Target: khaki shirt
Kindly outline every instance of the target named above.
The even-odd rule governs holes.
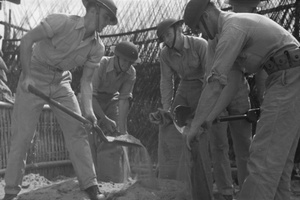
[[[84,23],[84,18],[77,16],[71,16],[60,14],[52,14],[42,20],[41,25],[48,36],[48,39],[42,40],[36,43],[33,50],[33,60],[37,61],[42,65],[55,67],[65,71],[83,65],[87,67],[95,68],[100,64],[101,55],[104,51],[104,46],[101,40],[95,35],[92,36],[83,40],[85,32]]]
[[[227,75],[233,66],[241,68],[244,71],[250,73],[255,73],[262,68],[262,65],[272,56],[283,49],[291,48],[295,48],[299,46],[299,42],[286,30],[272,20],[262,15],[250,13],[239,13],[221,12],[218,22],[218,33],[216,38],[217,44],[215,51],[215,54],[212,65],[212,69],[208,79],[212,78],[219,80],[221,84],[226,85],[227,83]]]
[[[121,73],[117,75],[116,71],[114,68],[114,57],[108,57],[104,56],[101,60],[100,66],[97,68],[93,77],[93,95],[110,94],[114,96],[116,94],[118,99],[126,99],[131,97],[132,99],[132,94],[134,86],[136,79],[136,71],[135,69],[132,65],[127,72],[121,72]]]
[[[164,109],[170,109],[173,98],[174,80],[174,74],[177,73],[181,80],[195,80],[197,79],[203,82],[204,75],[205,59],[207,45],[207,41],[201,38],[194,37],[190,36],[184,36],[184,43],[183,48],[181,53],[169,48],[165,47],[162,50],[160,56],[160,63],[161,75],[160,88],[161,92],[162,104]]]

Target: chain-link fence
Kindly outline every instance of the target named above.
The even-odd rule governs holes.
[[[134,103],[129,115],[128,128],[130,133],[141,140],[148,150],[153,160],[156,161],[157,149],[157,145],[158,127],[150,123],[148,119],[149,113],[155,111],[160,105],[160,95],[159,86],[160,74],[158,57],[160,49],[156,35],[155,27],[163,19],[172,17],[178,19],[182,17],[184,7],[189,0],[115,0],[116,5],[118,5],[118,14],[119,24],[105,29],[101,35],[103,41],[107,48],[107,52],[109,52],[109,47],[123,40],[128,40],[133,42],[138,45],[142,63],[136,66],[137,74],[137,81],[134,90]],[[8,76],[8,85],[14,93],[21,69],[19,62],[19,40],[25,32],[35,26],[44,17],[49,13],[60,12],[75,14],[84,15],[84,9],[80,0],[49,0],[45,1],[39,0],[22,0],[28,4],[22,4],[13,8],[6,1],[2,7],[5,14],[0,26],[4,27],[4,33],[2,43],[2,50],[4,54],[4,58],[10,69]],[[300,4],[298,0],[269,0],[263,2],[263,6],[258,8],[259,13],[269,17],[277,22],[289,31],[299,40],[299,28]],[[73,73],[73,88],[77,91],[81,72],[80,66]],[[231,10],[230,6],[221,2],[223,1],[215,1],[223,10]]]

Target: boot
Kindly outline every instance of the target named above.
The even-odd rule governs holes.
[[[106,199],[104,195],[100,193],[102,192],[99,191],[99,189],[97,185],[93,185],[93,186],[88,187],[90,188],[85,189],[85,191],[88,195],[91,200],[104,200]]]

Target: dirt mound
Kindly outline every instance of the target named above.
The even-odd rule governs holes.
[[[99,182],[99,187],[101,192],[105,194],[108,198],[108,200],[168,200],[174,200],[178,199],[182,200],[186,199],[184,192],[184,184],[180,182],[172,180],[157,180],[157,187],[149,187],[148,188],[149,184],[139,181],[132,180],[125,183],[119,183]],[[61,200],[87,200],[89,199],[86,194],[79,189],[78,182],[76,178],[67,178],[63,177],[58,179],[54,181],[50,181],[41,176],[37,174],[29,174],[24,177],[23,182],[23,188],[18,198],[20,200],[54,200],[52,199]],[[1,180],[0,185],[0,199],[2,199],[4,195],[3,186],[4,188],[4,182],[5,181]]]
[[[185,185],[181,182],[173,180],[160,179],[156,179],[156,184],[154,188],[153,182],[150,184],[144,181],[131,180],[125,183],[99,182],[100,191],[105,194],[108,198],[107,200],[179,200],[188,200],[185,191]],[[89,199],[86,194],[79,189],[78,182],[76,178],[59,177],[54,180],[50,181],[43,177],[37,174],[29,174],[23,177],[23,188],[19,195],[18,200],[68,200],[87,200]],[[291,200],[296,200],[300,199],[300,180],[292,181],[292,190],[293,194]],[[4,181],[0,179],[0,199],[4,198]],[[216,200],[222,199],[220,195],[217,195],[216,190],[214,190],[214,196]]]

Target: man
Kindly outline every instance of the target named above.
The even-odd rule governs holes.
[[[265,82],[268,76],[266,72],[263,70],[259,71],[259,72],[252,76],[253,75],[247,77],[250,87],[250,95],[251,105],[256,108],[260,107],[261,104],[263,100],[263,96],[265,89]],[[225,3],[230,4],[232,7],[232,11],[238,13],[257,13],[257,8],[262,7],[264,3],[262,2],[267,0],[246,0],[242,1],[236,0],[226,0]],[[254,122],[252,131],[254,135],[255,133],[255,129],[256,125]]]
[[[177,105],[190,106],[193,112],[195,110],[202,90],[207,42],[201,38],[191,36],[187,36],[182,33],[182,25],[183,21],[170,18],[159,23],[157,27],[157,35],[160,41],[165,45],[161,51],[160,56],[161,82],[160,80],[161,99],[163,110],[172,113],[174,109]],[[178,175],[182,176],[186,172],[192,171],[192,167],[185,161],[189,159],[184,157],[184,141],[181,134],[175,129],[173,124],[165,124],[160,127],[158,154],[159,160],[159,177],[164,178],[179,179]],[[193,190],[193,196],[195,200],[200,193],[202,193],[204,199],[212,198],[211,188],[202,187],[203,190]],[[208,162],[206,168],[204,165],[200,175],[202,181],[206,183],[206,177],[211,181],[210,167]],[[177,75],[180,79],[180,80],[174,99],[173,99],[175,76]],[[210,173],[205,174],[208,170]],[[183,157],[180,158],[181,153]]]
[[[229,146],[227,133],[229,125],[229,130],[232,140],[237,168],[237,178],[239,187],[242,188],[242,185],[245,179],[248,175],[247,164],[249,157],[249,149],[252,137],[251,123],[246,120],[239,120],[235,121],[223,122],[213,124],[209,132],[210,145],[213,167],[214,177],[219,193],[221,193],[224,199],[229,200],[233,199],[234,190],[231,169],[231,163],[229,157]],[[235,93],[233,97],[229,102],[228,100],[225,110],[218,116],[237,115],[242,115],[250,109],[249,90],[249,86],[242,70],[241,72],[236,72],[236,76],[231,79],[230,86],[226,88],[225,94]],[[208,40],[207,61],[206,69],[209,76],[211,68],[213,65],[213,59],[215,55],[215,51],[217,40]]]
[[[101,61],[100,66],[96,71],[93,77],[93,109],[100,122],[100,125],[106,129],[109,135],[117,136],[119,134],[127,134],[127,118],[132,98],[132,94],[136,78],[136,71],[133,65],[140,62],[138,55],[138,49],[132,42],[122,41],[115,46],[114,52],[114,56],[108,57],[103,57]],[[97,134],[96,137],[91,136],[89,140],[91,145],[92,152],[97,174],[98,180],[104,181],[123,182],[129,177],[129,165],[126,148],[101,142],[97,140]]]
[[[210,127],[211,123],[225,107],[228,101],[234,94],[223,93],[232,81],[230,77],[238,77],[238,73],[242,69],[249,73],[256,73],[264,69],[268,74],[267,87],[261,108],[262,112],[257,127],[256,134],[250,148],[250,158],[248,164],[249,174],[244,183],[238,200],[250,200],[290,199],[290,177],[293,166],[293,160],[300,133],[298,120],[300,113],[300,57],[299,42],[287,31],[269,18],[257,14],[247,13],[229,13],[221,11],[211,2],[204,0],[202,1],[190,1],[185,8],[185,18],[190,28],[198,30],[210,39],[217,38],[218,42],[211,72],[207,79],[207,83],[199,100],[195,118],[192,123],[191,128],[187,133],[187,143],[188,147],[199,131],[203,133],[204,128]]]
[[[232,183],[231,167],[229,157],[228,155],[229,147],[227,135],[227,128],[228,124],[232,140],[237,168],[237,177],[239,188],[240,190],[245,179],[248,175],[247,164],[249,157],[249,150],[252,137],[251,123],[246,120],[238,120],[236,121],[230,121],[227,123],[223,122],[214,124],[211,128],[210,133],[210,144],[214,170],[214,176],[218,190],[222,194],[225,199],[233,199],[234,189]],[[230,103],[229,101],[225,112],[220,115],[241,115],[245,113],[250,109],[249,92],[249,86],[243,71],[241,70],[238,74],[239,78],[233,78],[230,87],[226,87],[227,93],[235,93],[234,97]],[[260,3],[260,0],[248,0],[244,1],[236,0],[230,0],[225,3],[232,5],[234,12],[253,12],[258,4]],[[211,69],[217,43],[217,38],[208,41],[208,49],[207,74],[209,74]],[[262,89],[261,84],[258,84],[258,89]],[[256,81],[257,83],[261,83],[263,81]],[[259,92],[260,96],[262,96],[262,92]],[[264,72],[259,74],[265,74]]]
[[[97,119],[94,114],[92,107],[92,77],[94,70],[99,64],[100,60],[104,53],[104,45],[98,37],[96,32],[100,32],[108,25],[113,25],[117,24],[116,11],[118,10],[112,0],[97,0],[86,3],[86,14],[84,17],[55,14],[50,15],[22,38],[20,46],[22,71],[17,89],[15,105],[14,105],[12,121],[12,136],[9,157],[5,177],[6,186],[4,200],[10,200],[15,198],[20,191],[23,176],[25,171],[26,153],[32,139],[37,122],[45,101],[34,95],[28,92],[28,86],[32,85],[62,104],[64,106],[81,115],[78,102],[70,85],[71,79],[71,75],[68,70],[78,66],[83,66],[83,74],[81,80],[81,88],[83,108],[82,113],[96,125]],[[100,193],[97,183],[96,175],[89,144],[87,139],[88,135],[83,125],[76,120],[70,117],[53,107],[52,109],[63,131],[67,148],[76,174],[78,178],[80,188],[86,192],[92,200],[105,199],[104,195]]]

